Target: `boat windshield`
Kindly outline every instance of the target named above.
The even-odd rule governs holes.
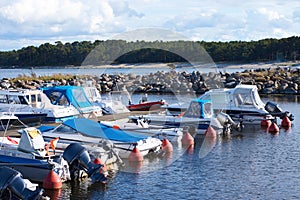
[[[28,105],[28,102],[24,96],[8,95],[7,94],[8,103],[19,104],[23,104]]]
[[[54,91],[55,92],[51,92],[48,97],[49,97],[50,100],[52,104],[57,105],[65,105],[65,106],[69,105],[69,102],[66,96],[62,92],[58,92]]]
[[[253,91],[254,102],[255,102],[258,107],[260,107],[264,108],[264,104],[259,95],[257,91]]]
[[[212,115],[212,105],[209,101],[208,103],[205,103],[204,106],[204,111],[205,117],[211,117]]]
[[[57,127],[57,128],[53,130],[53,133],[61,133],[68,134],[72,134],[76,133],[76,131],[70,127],[63,124]]]
[[[242,89],[236,89],[236,90],[233,95],[233,99],[234,99],[235,106],[240,107],[252,107],[254,106],[253,97],[251,91],[247,90],[249,89],[244,89],[240,88]]]
[[[184,117],[197,118],[203,118],[202,113],[202,109],[200,105],[200,103],[196,102],[191,102],[189,107],[186,111],[184,115]]]

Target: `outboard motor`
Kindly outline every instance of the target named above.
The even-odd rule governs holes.
[[[92,180],[93,184],[95,182],[100,182],[105,183],[107,179],[104,175],[104,174],[100,172],[103,167],[103,165],[99,164],[94,164],[91,160],[89,155],[87,151],[84,147],[77,143],[71,143],[65,150],[63,154],[63,158],[69,163],[70,171],[72,180],[76,177],[75,173],[79,174],[80,169],[81,170],[85,171]]]
[[[242,125],[242,121],[241,121],[237,123],[233,121],[231,117],[228,114],[221,112],[217,115],[218,122],[219,121],[224,128],[223,134],[226,130],[227,133],[231,127],[235,128],[235,130],[240,131],[242,131],[243,126]]]
[[[285,117],[286,115],[292,122],[294,119],[294,118],[293,114],[289,113],[288,111],[284,112],[283,113],[282,109],[278,106],[279,105],[273,102],[267,102],[265,106],[265,110],[269,112],[269,113],[275,117],[280,117],[281,119]]]
[[[27,188],[24,180],[22,177],[21,173],[11,168],[7,167],[0,167],[0,177],[1,175],[0,184],[0,199],[9,199],[32,200],[36,200],[41,198],[44,190],[42,188],[38,188],[34,191]]]

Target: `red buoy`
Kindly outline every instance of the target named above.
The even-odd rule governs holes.
[[[136,147],[134,147],[130,154],[128,158],[129,160],[130,161],[135,162],[139,162],[143,161],[143,157],[138,148]]]
[[[271,122],[273,123],[269,126],[268,131],[270,133],[275,134],[279,132],[279,128],[275,122]]]
[[[60,178],[57,173],[52,170],[51,170],[46,177],[43,182],[43,188],[46,189],[61,189],[62,187],[62,182]]]
[[[195,145],[194,144],[194,139],[189,132],[187,132],[183,134],[182,139],[181,138],[182,145],[187,146]]]
[[[290,120],[286,115],[282,120],[281,125],[281,127],[287,128],[291,127],[292,124]]]
[[[173,147],[171,143],[170,143],[168,139],[166,139],[166,138],[162,140],[162,147],[161,148],[163,152],[173,152]]]
[[[270,127],[271,123],[272,124],[271,120],[265,119],[261,121],[261,127],[267,128]]]
[[[205,134],[206,137],[210,137],[214,138],[217,137],[217,133],[216,132],[212,127],[213,126],[209,126],[206,131]]]

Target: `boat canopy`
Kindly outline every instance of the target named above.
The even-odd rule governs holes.
[[[84,136],[100,138],[116,141],[123,142],[137,142],[144,139],[148,138],[149,137],[145,136],[131,132],[125,131],[111,127],[89,119],[83,118],[77,118],[73,119],[69,119],[62,123],[65,125],[79,132]]]
[[[79,86],[56,86],[52,87],[45,87],[40,89],[48,96],[48,97],[51,101],[52,104],[57,105],[70,105],[70,104],[77,108],[81,110],[87,108],[92,108],[93,106],[91,102],[88,99],[85,93],[83,88]]]
[[[264,106],[265,106],[260,97],[258,93],[257,87],[254,85],[239,85],[234,88],[228,89],[225,88],[221,89],[213,89],[207,92],[200,97],[198,98],[203,99],[208,99],[212,100],[213,109],[228,110],[237,109],[244,110],[255,109],[259,109],[264,110]]]

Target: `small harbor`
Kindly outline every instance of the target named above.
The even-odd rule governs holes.
[[[132,163],[125,160],[125,165],[120,166],[118,170],[109,176],[106,184],[100,183],[91,183],[88,179],[63,183],[62,188],[58,190],[50,190],[46,189],[44,194],[53,199],[112,199],[124,199],[132,198],[147,199],[151,195],[155,199],[175,198],[192,199],[222,199],[226,198],[235,199],[246,199],[284,198],[293,199],[298,197],[297,188],[297,166],[299,165],[298,142],[300,140],[298,107],[299,97],[295,95],[284,96],[278,95],[261,96],[263,102],[271,101],[278,103],[283,111],[290,110],[295,116],[292,127],[285,129],[281,128],[276,134],[270,133],[264,128],[259,126],[251,127],[230,136],[223,137],[222,135],[212,138],[201,136],[196,137],[194,146],[190,148],[184,147],[179,142],[171,141],[173,145],[173,150],[171,154],[158,156],[154,155],[146,156],[142,162]],[[97,121],[106,121],[119,120],[132,115],[141,115],[154,114],[158,112],[142,111],[135,111],[131,113],[126,113],[100,116]],[[175,103],[184,97],[177,95],[147,94],[149,100],[165,99],[169,104]],[[134,93],[131,100],[137,102],[143,95]],[[15,136],[18,129],[8,130],[7,135]],[[265,191],[266,184],[272,186]],[[45,125],[58,125],[47,123]]]

